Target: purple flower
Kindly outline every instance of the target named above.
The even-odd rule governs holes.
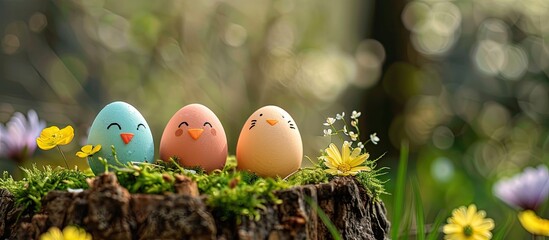
[[[29,110],[26,118],[21,112],[16,112],[6,124],[5,127],[0,124],[0,156],[4,156],[16,161],[21,162],[32,155],[36,148],[36,139],[40,134],[41,131],[46,125],[44,121],[39,120],[37,113],[33,110]]]
[[[494,194],[503,201],[511,206],[524,209],[535,210],[545,201],[549,193],[549,172],[546,166],[541,165],[536,168],[528,167],[521,173],[510,178],[501,180],[496,183],[493,188]]]

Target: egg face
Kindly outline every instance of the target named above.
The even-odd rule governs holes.
[[[279,177],[283,178],[295,171],[298,170],[301,165],[303,150],[302,142],[300,133],[295,122],[289,114],[281,108],[276,106],[265,106],[253,113],[246,122],[240,134],[237,145],[236,155],[239,169],[247,170],[255,173],[260,176],[267,177]]]
[[[124,164],[128,162],[152,162],[154,155],[154,144],[152,135],[148,124],[140,112],[131,105],[127,103],[118,101],[106,105],[98,114],[93,122],[87,140],[87,144],[96,145],[100,144],[103,148],[91,157],[88,157],[88,162],[92,170],[96,175],[104,172],[104,167],[97,158],[101,157],[107,160],[109,164],[117,166],[111,150],[111,146],[115,147],[117,157],[119,161]]]
[[[227,138],[223,126],[215,114],[208,108],[200,104],[190,104],[178,110],[170,120],[166,126],[161,139],[159,151],[161,159],[168,161],[170,157],[177,157],[181,165],[188,167],[198,166],[209,172],[216,169],[220,169],[224,167],[228,152],[227,147]]]

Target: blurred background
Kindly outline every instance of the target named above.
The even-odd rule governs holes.
[[[516,219],[516,212],[491,195],[494,181],[520,171],[527,166],[536,166],[549,161],[549,0],[467,0],[317,1],[263,0],[215,1],[145,0],[123,1],[95,0],[0,0],[0,122],[6,125],[0,135],[0,142],[22,139],[20,131],[8,131],[8,123],[17,111],[29,116],[32,108],[47,125],[75,126],[75,140],[63,148],[72,163],[86,169],[86,161],[73,156],[87,137],[87,131],[96,115],[106,104],[118,100],[126,101],[141,111],[151,127],[157,147],[165,124],[178,109],[190,103],[202,103],[214,111],[224,125],[229,143],[229,153],[234,154],[238,135],[246,119],[259,107],[270,104],[281,106],[293,116],[301,130],[306,155],[313,158],[331,141],[321,133],[325,119],[341,112],[362,111],[360,122],[363,141],[375,131],[382,141],[377,145],[366,145],[373,157],[386,153],[379,166],[389,166],[387,189],[392,192],[401,140],[410,142],[411,154],[408,175],[418,180],[428,222],[458,206],[474,203],[496,221],[496,228],[510,218],[513,222],[510,237],[526,234]],[[7,170],[17,175],[17,166],[63,164],[57,151],[41,151],[10,154],[17,147],[1,144],[0,149],[0,170]],[[384,198],[390,213],[392,196],[387,194]]]

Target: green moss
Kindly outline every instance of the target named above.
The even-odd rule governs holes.
[[[223,220],[232,219],[241,220],[241,217],[247,217],[259,221],[261,210],[265,208],[265,204],[269,202],[277,204],[282,202],[275,196],[274,191],[284,189],[290,187],[287,183],[281,179],[261,178],[254,174],[249,172],[236,170],[236,160],[233,155],[227,159],[227,163],[223,170],[213,172],[209,174],[197,174],[192,176],[197,183],[200,193],[208,195],[207,202],[208,206],[211,207],[215,215]]]
[[[377,201],[381,201],[380,196],[384,194],[389,194],[385,191],[384,184],[387,182],[380,180],[380,176],[384,175],[387,172],[383,172],[387,168],[383,168],[379,169],[375,169],[371,171],[363,171],[358,173],[355,178],[365,189],[370,197]]]
[[[45,167],[41,170],[34,166],[30,169],[21,168],[23,169],[25,175],[24,179],[17,181],[12,178],[7,172],[4,172],[2,178],[0,178],[0,188],[4,188],[11,192],[14,195],[16,204],[23,207],[26,210],[31,210],[36,212],[41,209],[41,199],[49,192],[55,190],[65,190],[69,188],[76,189],[80,188],[84,189],[88,188],[88,184],[86,182],[86,178],[91,177],[80,171],[57,168],[53,169],[49,166]]]
[[[298,171],[287,178],[287,182],[291,185],[293,186],[311,184],[325,183],[329,181],[329,175],[325,172],[323,168],[319,167],[315,167],[313,168],[303,168],[299,170]]]
[[[136,193],[161,194],[167,192],[174,192],[174,179],[177,174],[185,175],[196,181],[200,194],[204,194],[208,195],[206,202],[216,216],[224,220],[231,219],[241,220],[241,217],[246,217],[257,220],[259,219],[261,210],[268,203],[280,203],[280,200],[274,195],[274,191],[288,188],[289,184],[280,179],[261,178],[254,174],[244,171],[236,171],[236,160],[234,156],[230,156],[224,169],[214,171],[208,174],[200,169],[189,170],[183,168],[176,163],[173,159],[169,162],[158,161],[153,164],[143,163],[134,165],[130,164],[126,165],[110,166],[114,171],[121,186],[127,188],[129,192]]]
[[[121,186],[125,187],[131,193],[161,194],[165,192],[174,192],[174,176],[175,172],[154,164],[141,164],[137,165],[129,166],[125,168],[119,168],[114,172]]]
[[[265,204],[269,202],[277,204],[282,202],[275,196],[274,191],[288,188],[287,184],[279,179],[263,178],[253,178],[250,173],[238,171],[232,172],[218,172],[208,175],[204,175],[204,178],[197,181],[201,193],[208,194],[207,203],[212,209],[215,215],[223,220],[232,219],[241,220],[241,217],[247,217],[259,221],[261,210],[265,208]]]
[[[280,190],[299,185],[325,183],[334,177],[325,172],[325,167],[321,162],[313,167],[301,169],[285,179],[262,178],[252,173],[236,170],[236,158],[230,155],[224,169],[214,171],[209,174],[200,169],[189,170],[182,167],[173,160],[166,162],[160,160],[154,163],[122,164],[110,165],[105,167],[113,170],[121,186],[125,187],[131,193],[161,194],[175,191],[174,184],[176,175],[185,175],[196,181],[200,194],[208,195],[206,203],[216,217],[224,220],[233,219],[239,221],[245,218],[256,220],[260,218],[261,211],[269,203],[280,204],[281,200],[277,198],[274,192]],[[37,212],[41,207],[41,199],[51,190],[65,190],[69,188],[87,188],[86,178],[93,176],[77,170],[68,170],[60,168],[53,169],[48,166],[41,170],[34,167],[30,169],[23,169],[27,177],[20,181],[16,181],[6,173],[0,180],[0,188],[6,188],[14,195],[17,203],[25,208]],[[385,193],[384,184],[378,177],[384,174],[383,169],[376,170],[373,162],[367,162],[373,170],[368,172],[361,172],[355,176],[359,183],[363,185],[371,197],[378,200],[380,195]]]

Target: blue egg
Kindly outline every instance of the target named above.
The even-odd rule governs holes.
[[[105,168],[103,164],[97,159],[100,157],[105,158],[110,165],[117,165],[112,153],[111,146],[115,148],[118,161],[123,164],[130,162],[152,162],[154,155],[154,144],[152,134],[148,124],[140,112],[130,104],[118,101],[109,104],[102,109],[96,117],[90,129],[87,143],[94,146],[99,144],[102,146],[101,150],[88,158],[88,162],[93,172],[97,175],[104,172]]]

